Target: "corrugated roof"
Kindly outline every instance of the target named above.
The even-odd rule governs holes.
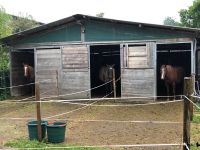
[[[6,44],[8,44],[12,41],[16,39],[35,34],[42,32],[42,31],[58,27],[59,26],[72,22],[84,20],[90,19],[88,20],[95,20],[99,21],[117,23],[122,24],[137,25],[143,27],[148,27],[162,29],[170,30],[188,32],[197,34],[195,35],[199,37],[200,37],[200,29],[196,28],[190,28],[174,26],[170,26],[162,25],[152,24],[137,22],[125,21],[112,19],[96,17],[85,15],[80,14],[76,14],[76,15],[71,16],[57,21],[42,25],[28,30],[22,31],[24,32],[19,32],[1,39],[0,40],[1,41]]]

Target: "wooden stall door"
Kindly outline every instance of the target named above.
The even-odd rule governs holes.
[[[90,96],[90,91],[87,89],[90,89],[90,77],[89,66],[88,49],[86,45],[67,45],[62,48],[62,94],[67,96],[65,97],[68,98],[89,98]]]
[[[154,61],[155,61],[154,55],[155,51],[155,44],[156,43],[150,42],[148,43],[143,43],[139,44],[137,43],[121,45],[121,95],[124,96],[151,96],[155,95],[155,85],[156,87],[155,80],[156,77],[155,72],[155,65]]]
[[[61,50],[58,48],[51,48],[53,49],[47,48],[49,49],[37,49],[36,52],[36,82],[40,82],[40,85],[41,95],[56,95],[60,94],[60,86],[61,68]]]

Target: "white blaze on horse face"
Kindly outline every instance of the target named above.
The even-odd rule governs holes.
[[[161,71],[161,79],[164,80],[165,76],[165,68],[162,68]]]
[[[24,76],[27,77],[28,75],[28,67],[26,66],[24,66]]]

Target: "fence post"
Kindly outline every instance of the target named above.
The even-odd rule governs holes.
[[[115,69],[113,69],[113,88],[114,96],[113,94],[114,98],[116,98],[116,89],[115,76]]]
[[[35,95],[36,99],[35,97],[36,102],[37,116],[37,127],[38,139],[40,143],[42,140],[42,136],[41,121],[41,112],[40,107],[41,109],[40,100],[40,92],[39,83],[35,83]]]
[[[184,143],[188,145],[189,148],[190,146],[190,123],[191,117],[190,119],[191,115],[191,107],[190,103],[188,99],[184,98],[183,114],[183,143]],[[191,92],[193,91],[193,87],[191,86],[192,78],[188,77],[185,77],[184,80],[184,95],[188,97],[189,98],[190,98],[192,93]],[[184,146],[183,149],[186,150],[188,149]]]

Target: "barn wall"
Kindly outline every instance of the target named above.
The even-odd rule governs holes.
[[[63,70],[62,75],[62,82],[61,86],[62,90],[61,93],[64,94],[70,94],[76,92],[84,91],[90,89],[90,82],[89,65],[88,50],[86,45],[67,45],[69,46],[64,46],[62,49],[62,66]],[[86,92],[77,93],[77,94],[66,96],[64,97],[83,98],[89,98],[90,96],[90,91],[86,91]]]
[[[54,42],[66,42],[77,41],[81,41],[81,28],[79,24],[71,24],[63,26],[62,26],[55,29],[44,31],[41,33],[34,34],[24,38],[20,39],[17,43],[19,46],[19,44],[36,43]]]
[[[135,25],[125,24],[121,23],[121,24],[113,22],[98,21],[92,20],[86,20],[83,24],[84,32],[81,32],[81,24],[71,23],[56,27],[53,29],[49,29],[41,32],[32,34],[13,41],[13,44],[19,45],[28,44],[40,43],[65,42],[81,42],[82,40],[86,42],[98,42],[119,41],[123,41],[146,40],[152,40],[165,39],[188,38],[193,38],[194,36],[193,34],[186,32],[176,30],[176,31],[168,29],[164,29],[149,27]]]
[[[121,64],[121,90],[122,96],[153,96],[155,93],[155,85],[156,87],[155,81],[156,77],[155,70],[155,62],[154,64],[155,58],[154,59],[155,55],[154,56],[155,50],[155,43],[141,43],[143,48],[143,44],[147,45],[146,46],[146,53],[144,53],[144,50],[141,50],[141,45],[136,45],[132,44],[132,46],[134,45],[135,47],[130,47],[138,53],[133,54],[131,51],[131,55],[135,57],[134,59],[129,59],[128,56],[130,52],[130,50],[129,45],[124,46],[121,56],[122,63]],[[139,48],[140,50],[141,51],[137,51]],[[134,63],[132,64],[130,66],[130,63]]]
[[[166,39],[185,38],[190,38],[195,36],[186,32],[175,31],[171,30],[166,30],[157,28],[153,28],[142,26],[135,25],[121,24],[113,22],[114,23],[108,22],[98,21],[92,20],[88,20],[85,24],[86,31],[85,34],[85,39],[87,42],[94,41],[113,41],[140,40],[147,40],[162,39]]]

